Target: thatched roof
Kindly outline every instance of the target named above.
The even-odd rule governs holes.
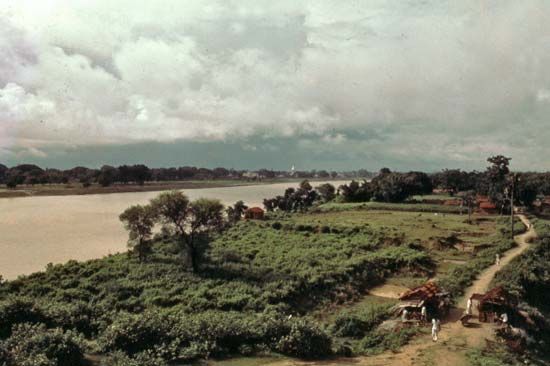
[[[423,285],[412,289],[404,293],[400,298],[400,300],[405,301],[417,300],[421,300],[425,301],[435,297],[439,293],[439,289],[437,285],[433,282],[428,282]]]
[[[502,305],[507,304],[510,302],[508,293],[500,286],[490,290],[484,294],[480,301],[482,303],[487,302],[495,304],[499,304]]]

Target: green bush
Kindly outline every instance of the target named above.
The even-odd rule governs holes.
[[[42,324],[20,324],[13,327],[13,331],[11,337],[4,342],[4,357],[7,359],[6,366],[21,366],[26,365],[31,366],[78,366],[84,364],[83,352],[80,344],[80,340],[72,332],[64,332],[60,329],[48,329]]]
[[[125,313],[119,313],[115,322],[106,329],[99,340],[100,346],[103,352],[108,352],[120,350],[125,352],[130,355],[135,355],[155,347],[158,356],[167,359],[173,359],[177,358],[177,344],[173,344],[173,338],[172,334],[174,327],[173,321],[169,317],[160,315],[158,312],[146,312],[138,315]]]
[[[389,310],[392,304],[381,304],[379,305],[370,306],[357,312],[348,311],[338,315],[334,322],[332,330],[333,334],[340,337],[348,337],[359,338],[364,336],[389,316]]]
[[[332,343],[331,339],[326,333],[315,326],[308,323],[300,321],[293,324],[288,335],[282,337],[278,342],[277,349],[280,353],[295,357],[310,359],[321,358],[331,354],[332,350],[331,349]]]
[[[419,332],[419,328],[413,327],[411,328],[402,328],[391,330],[376,330],[366,335],[361,341],[359,345],[359,352],[366,354],[375,354],[387,350],[397,351],[400,347],[404,345],[415,335]]]
[[[44,323],[48,321],[42,310],[32,301],[26,298],[12,297],[4,301],[0,302],[0,339],[5,339],[11,335],[11,331],[13,326],[20,323]]]

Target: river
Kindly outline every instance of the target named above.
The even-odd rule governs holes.
[[[13,279],[19,276],[42,270],[49,263],[63,263],[71,259],[80,260],[94,259],[126,250],[127,234],[118,218],[119,214],[128,207],[135,204],[145,204],[160,192],[123,193],[71,196],[28,197],[0,199],[0,275],[5,279]],[[261,206],[264,198],[282,194],[286,188],[298,184],[288,183],[184,190],[191,200],[201,197],[219,199],[227,205],[243,199],[249,206]],[[337,187],[345,181],[330,182]],[[314,186],[322,183],[314,182]]]

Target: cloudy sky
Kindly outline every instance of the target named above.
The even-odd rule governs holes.
[[[327,169],[380,168],[437,170],[444,167],[483,168],[487,156],[500,153],[512,156],[515,169],[550,170],[550,0],[476,0],[252,1],[164,0],[160,1],[112,0],[92,1],[0,0],[0,161],[8,165],[30,161],[48,167],[91,166],[143,162],[152,166],[191,165],[285,169],[294,164],[303,169]]]

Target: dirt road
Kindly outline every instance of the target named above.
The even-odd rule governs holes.
[[[438,342],[433,342],[429,335],[417,337],[409,344],[401,348],[399,353],[387,352],[376,356],[316,362],[305,362],[290,360],[268,364],[272,366],[377,366],[388,365],[403,366],[424,365],[453,366],[468,365],[464,351],[470,348],[480,348],[484,346],[486,339],[494,339],[494,325],[474,322],[473,327],[464,328],[459,320],[465,309],[467,299],[474,293],[483,293],[487,291],[489,285],[497,272],[529,247],[529,242],[536,237],[536,233],[525,216],[518,215],[522,222],[529,229],[523,234],[516,236],[515,240],[518,246],[506,252],[502,257],[500,265],[495,264],[483,271],[470,287],[466,289],[465,294],[459,302],[460,307],[452,309],[449,318],[443,323]]]

